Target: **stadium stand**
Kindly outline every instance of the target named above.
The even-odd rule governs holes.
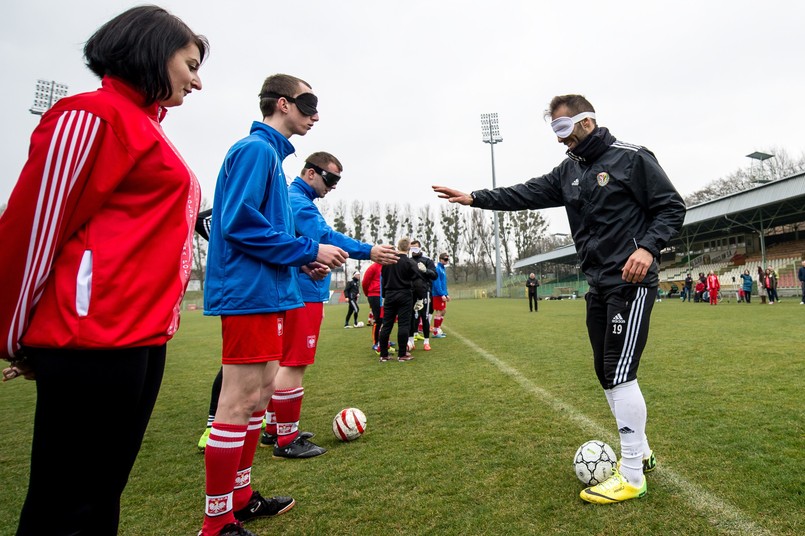
[[[660,288],[666,293],[674,283],[679,286],[689,270],[695,278],[699,272],[706,273],[711,270],[718,274],[723,287],[731,290],[733,276],[738,282],[740,273],[747,267],[754,278],[758,266],[772,266],[778,274],[778,290],[781,296],[799,295],[800,289],[797,271],[805,255],[805,239],[800,239],[800,229],[805,230],[805,172],[787,177],[703,203],[688,208],[682,232],[661,255]],[[578,260],[574,245],[569,245],[558,249],[519,260],[513,265],[514,269],[529,271],[543,263],[577,264]],[[579,284],[578,295],[584,293]]]

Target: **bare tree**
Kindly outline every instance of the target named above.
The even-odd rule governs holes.
[[[504,211],[498,213],[499,222],[499,226],[501,254],[503,255],[504,269],[505,274],[512,274],[512,269],[511,267],[513,262],[512,255],[512,244],[514,237],[513,213],[509,211]]]
[[[410,204],[405,204],[402,209],[401,214],[401,230],[402,236],[407,236],[410,238],[414,237],[414,230],[415,226],[414,219],[414,215]]]
[[[385,204],[385,235],[388,241],[388,243],[393,245],[397,242],[400,225],[399,214],[399,207],[395,204]]]
[[[774,147],[762,151],[775,156],[752,167],[746,168],[740,168],[725,177],[717,179],[708,183],[702,188],[689,195],[684,199],[687,206],[691,206],[715,199],[753,187],[760,183],[777,180],[805,170],[805,155],[801,155],[799,159],[792,159],[784,148]]]
[[[451,265],[454,278],[457,276],[456,267],[459,261],[458,254],[460,246],[459,239],[464,230],[461,216],[460,205],[446,206],[440,207],[440,218],[442,229],[446,242],[446,250],[449,251],[452,259]]]
[[[355,200],[352,204],[352,208],[351,213],[354,226],[354,233],[352,237],[360,241],[364,241],[365,233],[366,233],[364,211],[364,205],[362,201]]]
[[[435,260],[437,255],[436,230],[436,223],[433,218],[430,205],[419,208],[416,231],[416,236],[419,240],[424,250],[428,252],[428,256]]]
[[[510,213],[513,230],[513,240],[517,258],[522,258],[535,254],[537,249],[539,237],[543,236],[547,228],[547,223],[539,211],[525,210]]]
[[[380,205],[377,201],[370,204],[368,221],[369,225],[369,234],[371,239],[374,244],[383,244],[383,239],[381,235],[382,228],[381,227]]]
[[[461,248],[467,255],[466,265],[467,277],[471,271],[477,281],[482,271],[488,277],[487,261],[492,262],[490,254],[491,246],[491,236],[490,225],[485,211],[478,209],[464,211],[463,219],[465,232],[461,234]]]
[[[343,234],[349,234],[348,228],[346,223],[348,215],[347,214],[347,208],[345,200],[340,200],[336,205],[334,209],[334,218],[332,227],[336,231]]]

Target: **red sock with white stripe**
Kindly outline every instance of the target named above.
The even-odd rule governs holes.
[[[277,447],[284,447],[294,441],[298,435],[298,427],[301,411],[302,401],[304,394],[304,387],[300,387],[288,389],[277,389],[272,397],[272,401],[275,409],[277,425]]]
[[[265,412],[265,432],[270,435],[277,436],[276,425],[276,415],[274,409],[273,403],[273,399],[274,398],[270,399]]]
[[[242,509],[247,505],[252,493],[250,476],[254,457],[260,437],[262,421],[264,412],[261,410],[252,414],[249,422],[239,463],[234,489],[233,505],[235,510]]]
[[[434,319],[433,328],[434,326],[434,331],[438,332],[441,326],[443,321],[443,317],[437,315]]]
[[[201,534],[208,535],[217,535],[225,525],[235,521],[233,510],[233,493],[238,465],[241,456],[248,426],[222,423],[215,421],[212,426],[205,450],[206,479],[205,484],[206,499],[205,506],[205,515]]]

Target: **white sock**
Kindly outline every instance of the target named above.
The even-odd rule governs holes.
[[[611,391],[613,412],[615,416],[621,442],[621,474],[630,484],[638,486],[643,483],[643,471],[642,464],[644,444],[647,445],[645,430],[647,411],[644,398],[636,379],[616,386]]]
[[[643,444],[642,448],[644,460],[650,456],[651,450],[645,432],[643,435]],[[615,415],[615,410],[613,397],[611,388],[610,390],[604,390],[605,395],[607,399],[611,411],[614,417]]]

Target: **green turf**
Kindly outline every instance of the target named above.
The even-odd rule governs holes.
[[[576,448],[587,439],[600,438],[619,448],[614,423],[594,374],[584,321],[584,300],[540,302],[539,313],[529,313],[526,300],[454,300],[448,305],[447,338],[432,340],[433,352],[415,351],[413,362],[380,364],[371,349],[369,329],[343,330],[344,305],[327,306],[316,365],[308,370],[301,428],[317,433],[315,441],[330,450],[326,455],[308,460],[274,460],[266,448],[258,450],[253,473],[254,486],[265,494],[291,494],[299,501],[295,509],[278,519],[252,522],[247,528],[261,535],[439,535],[598,534],[696,535],[739,534],[795,535],[805,533],[805,415],[802,394],[805,371],[805,307],[792,297],[774,305],[725,303],[715,307],[666,300],[655,305],[648,347],[640,367],[640,382],[649,410],[648,435],[659,466],[649,478],[646,498],[606,507],[582,503],[571,463]],[[169,345],[166,376],[152,421],[123,499],[121,535],[190,535],[200,528],[203,509],[204,460],[194,447],[206,421],[210,385],[219,365],[220,332],[218,320],[187,311],[177,337]],[[0,535],[12,535],[26,488],[34,389],[34,383],[18,380],[0,386],[4,423],[0,441]],[[331,418],[347,405],[361,408],[369,418],[367,434],[353,443],[339,443],[331,433]],[[53,481],[54,500],[69,500],[69,484]],[[71,414],[65,408],[65,440],[69,438]],[[94,439],[107,442],[114,456],[115,437]],[[361,319],[365,321],[368,307],[362,306]]]

